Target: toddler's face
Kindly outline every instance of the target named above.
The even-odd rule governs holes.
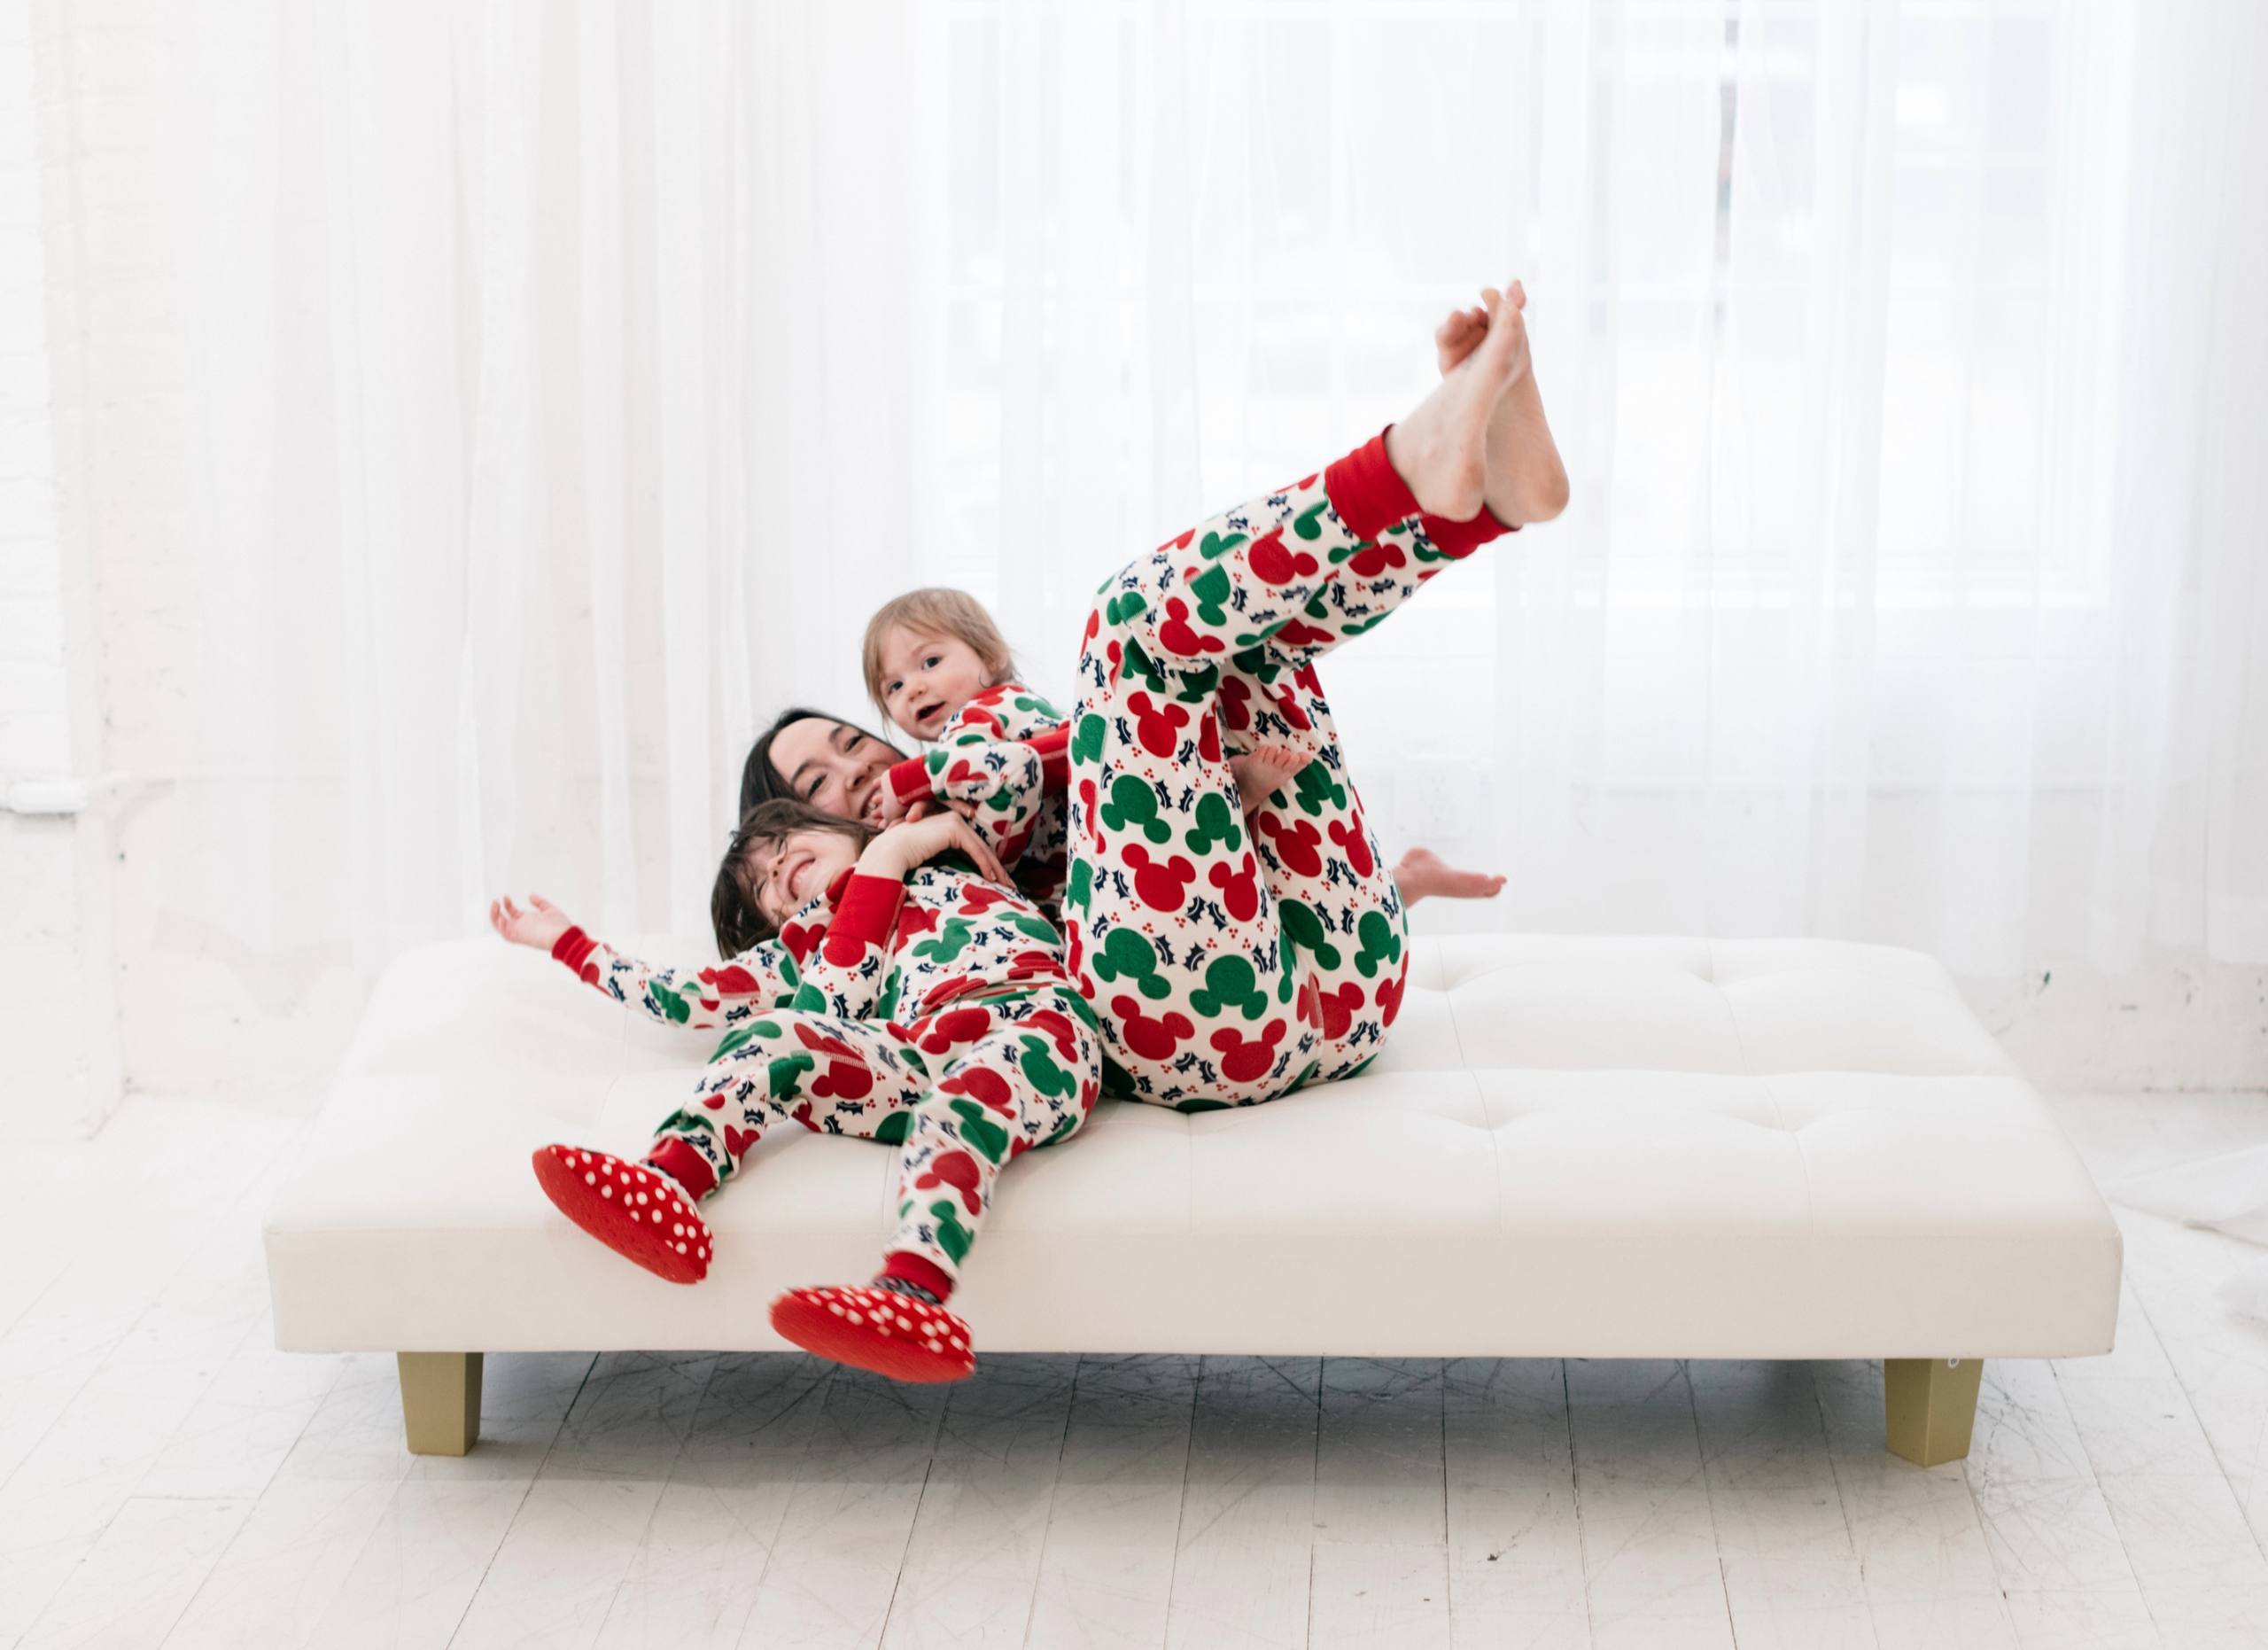
[[[757,907],[768,921],[777,926],[827,888],[839,873],[858,862],[859,845],[841,833],[826,830],[809,829],[792,833],[776,845],[758,844],[750,851],[748,872]]]
[[[889,633],[881,650],[884,708],[894,726],[920,740],[932,740],[951,717],[990,683],[983,660],[969,644],[956,638],[921,635],[900,627]]]

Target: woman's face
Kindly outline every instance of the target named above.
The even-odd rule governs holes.
[[[810,717],[789,724],[774,734],[769,751],[770,764],[785,784],[785,794],[828,813],[879,826],[885,797],[882,777],[898,755],[893,750],[850,725],[822,717]]]
[[[776,927],[812,899],[824,891],[839,874],[857,862],[860,850],[857,843],[837,831],[808,829],[792,833],[776,845],[758,844],[751,851],[748,864],[749,882],[757,910]]]

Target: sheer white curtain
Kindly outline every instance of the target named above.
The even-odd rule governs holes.
[[[179,790],[171,907],[263,954],[353,953],[367,970],[413,941],[465,930],[491,891],[538,885],[608,928],[698,927],[749,735],[790,700],[859,712],[855,642],[873,605],[913,582],[956,582],[995,604],[1039,686],[1063,693],[1089,592],[1112,566],[1206,510],[1307,472],[1406,409],[1432,378],[1430,327],[1482,283],[1527,282],[1539,376],[1576,484],[1568,514],[1456,572],[1327,672],[1372,813],[1387,831],[1511,873],[1503,900],[1435,919],[1524,928],[1837,935],[1919,945],[1982,977],[2084,951],[2115,971],[2155,941],[2230,962],[2268,963],[2268,590],[2259,574],[2264,338],[2243,276],[2263,266],[2263,131],[2234,75],[2263,46],[2251,5],[2093,0],[1439,0],[602,4],[201,0],[183,10],[175,62],[183,306],[196,355],[206,746]]]
[[[922,7],[336,4],[214,0],[183,13],[176,74],[184,309],[197,360],[205,640],[201,758],[180,784],[175,906],[260,953],[352,950],[367,971],[408,944],[465,930],[491,891],[540,884],[613,928],[700,927],[742,753],[761,714],[796,697],[858,710],[855,637],[871,602],[921,577],[936,534],[944,198],[935,76],[942,18]]]

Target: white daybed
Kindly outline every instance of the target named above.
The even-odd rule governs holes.
[[[1153,1351],[1339,1355],[1885,1358],[1889,1447],[1925,1465],[1966,1453],[1981,1358],[2104,1353],[2113,1344],[2121,1237],[2079,1159],[1935,961],[1913,952],[1832,942],[1479,936],[1416,941],[1408,1001],[1383,1055],[1365,1075],[1259,1108],[1190,1115],[1105,1101],[1082,1134],[1008,1171],[955,1301],[986,1351]],[[485,939],[428,946],[402,957],[382,979],[324,1109],[313,1153],[267,1217],[276,1343],[287,1351],[396,1350],[412,1450],[458,1454],[475,1441],[483,1351],[638,1349],[781,1350],[765,1308],[782,1287],[869,1277],[894,1210],[894,1150],[870,1143],[779,1130],[709,1209],[718,1249],[710,1279],[690,1288],[657,1280],[570,1226],[537,1188],[529,1154],[555,1138],[635,1154],[682,1096],[714,1041],[615,1007],[541,954]],[[645,955],[692,961],[703,948],[656,941]]]

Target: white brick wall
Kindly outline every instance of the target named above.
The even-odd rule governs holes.
[[[0,0],[0,777],[64,774],[69,763],[60,555],[56,522],[35,99],[35,66],[27,0]]]
[[[25,797],[24,783],[91,776],[101,762],[98,673],[92,659],[93,599],[85,559],[65,537],[58,491],[50,319],[43,228],[52,204],[43,185],[36,50],[30,0],[0,0],[0,799]],[[90,1133],[115,1102],[121,1085],[110,926],[109,823],[100,815],[32,816],[0,811],[0,1132],[12,1137]]]
[[[307,1110],[360,1015],[365,984],[343,964],[297,975],[287,995],[253,992],[262,966],[166,909],[179,776],[200,765],[196,713],[201,663],[189,339],[179,301],[170,73],[177,59],[168,0],[0,0],[0,190],[26,230],[0,254],[0,341],[25,336],[23,418],[0,414],[0,479],[21,450],[45,512],[23,574],[28,604],[0,619],[0,662],[19,643],[37,662],[40,697],[26,695],[27,725],[64,748],[38,757],[42,771],[123,775],[127,786],[76,821],[0,820],[0,1132],[84,1132],[122,1085],[152,1094],[225,1094],[245,1102]],[[22,502],[0,481],[0,538]],[[36,1031],[49,1055],[35,1061],[22,1039]],[[52,1000],[66,985],[76,1006],[66,1015]],[[0,561],[0,602],[12,592]]]

